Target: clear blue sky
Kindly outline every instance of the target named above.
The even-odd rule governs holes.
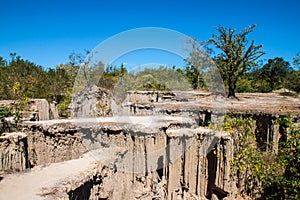
[[[141,27],[162,27],[172,29],[202,40],[207,40],[215,32],[214,28],[220,25],[235,28],[239,30],[254,23],[258,25],[254,33],[251,33],[250,38],[255,40],[257,44],[263,44],[263,50],[266,51],[265,59],[279,56],[291,62],[295,54],[300,52],[300,14],[299,10],[300,4],[298,0],[256,0],[252,1],[208,0],[204,1],[196,0],[174,1],[144,0],[129,1],[99,0],[92,1],[46,0],[0,0],[0,56],[8,59],[11,52],[15,52],[22,57],[45,67],[53,67],[57,64],[67,62],[69,54],[73,52],[84,52],[84,49],[90,50],[109,37],[126,30]]]

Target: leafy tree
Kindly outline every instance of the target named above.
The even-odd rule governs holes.
[[[67,95],[68,92],[72,92],[72,90],[78,67],[68,64],[60,64],[54,69],[50,69],[47,74],[49,83],[50,83],[48,91],[49,99],[53,100],[58,102],[63,96]]]
[[[157,68],[146,68],[143,70],[133,75],[134,81],[133,88],[131,89],[144,90],[167,90],[165,91],[172,90],[186,90],[191,89],[189,82],[183,74],[181,70],[177,70],[174,66],[172,67],[160,66]]]
[[[189,81],[193,88],[194,89],[199,89],[204,87],[205,85],[203,78],[201,75],[201,74],[197,68],[192,65],[191,66],[187,66],[184,70],[185,75]]]
[[[295,57],[293,59],[294,70],[290,73],[287,79],[288,85],[288,89],[290,89],[299,93],[300,91],[300,55],[298,52]]]
[[[184,60],[187,62],[188,66],[185,67],[184,71],[184,75],[186,76],[193,88],[193,89],[197,89],[204,88],[206,85],[204,78],[203,71],[206,70],[212,65],[212,61],[209,55],[211,52],[207,45],[207,42],[201,41],[203,42],[198,43],[196,38],[193,39],[189,38],[186,41],[189,46],[187,49],[189,53],[189,57]]]
[[[31,98],[46,98],[47,85],[48,86],[45,80],[46,73],[41,66],[38,66],[33,63],[23,59],[19,56],[15,54],[11,54],[11,59],[8,63],[2,59],[0,67],[0,87],[1,85],[0,94],[0,99],[15,99],[17,98],[14,93],[12,89],[16,83],[20,83],[20,87],[18,92],[22,95]]]
[[[295,91],[298,93],[300,92],[300,70],[296,71],[292,71],[287,78],[287,82],[286,84],[288,89]]]
[[[123,64],[119,67],[111,65],[105,68],[104,72],[99,72],[100,76],[97,81],[97,85],[101,87],[105,88],[109,90],[113,89],[115,85],[121,77],[128,73],[127,72],[127,71]],[[101,67],[104,68],[103,64],[101,63],[98,64],[103,66]]]
[[[257,64],[257,59],[265,53],[261,49],[262,45],[255,45],[253,39],[248,46],[248,41],[247,37],[249,33],[253,32],[256,25],[252,25],[242,30],[241,32],[237,33],[235,29],[229,28],[225,28],[221,26],[217,28],[219,35],[213,34],[212,39],[209,40],[217,49],[221,50],[221,53],[217,55],[214,59],[219,70],[223,78],[226,82],[228,87],[228,97],[236,97],[235,93],[237,82],[242,75],[246,72],[254,68]]]
[[[256,87],[257,82],[254,78],[253,74],[251,73],[246,73],[240,77],[237,83],[236,92],[242,93],[245,92],[257,92],[257,85]]]
[[[282,58],[277,57],[273,59],[269,59],[267,63],[260,69],[258,71],[259,73],[258,78],[263,80],[266,82],[267,86],[269,89],[269,91],[275,90],[281,88],[285,86],[284,83],[286,82],[287,78],[291,71],[291,68],[289,63]]]
[[[49,98],[52,102],[53,100],[57,103],[59,114],[62,117],[69,117],[70,113],[69,112],[69,105],[71,102],[71,98],[72,96],[74,83],[76,78],[79,67],[77,62],[76,64],[75,60],[70,56],[69,57],[70,61],[68,62],[69,63],[57,65],[55,69],[50,69],[48,72],[48,81],[53,82],[51,83],[48,91],[49,95]]]
[[[300,69],[300,55],[298,52],[295,57],[293,59],[293,63],[296,69],[297,68],[299,71]]]
[[[27,101],[31,98],[46,98],[49,102],[54,101],[58,102],[59,114],[62,116],[67,116],[68,106],[71,100],[71,96],[74,82],[77,72],[78,66],[72,63],[71,60],[66,64],[62,64],[53,69],[46,70],[39,66],[27,60],[23,59],[15,53],[11,53],[11,59],[7,61],[0,57],[0,99],[7,99],[16,100],[19,102],[18,105],[21,105]]]

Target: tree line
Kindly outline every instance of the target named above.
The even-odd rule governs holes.
[[[235,92],[269,92],[284,88],[300,93],[300,55],[296,54],[291,64],[281,57],[276,57],[263,64],[259,62],[260,57],[265,54],[261,44],[256,45],[254,41],[248,41],[248,34],[254,31],[255,25],[252,25],[239,32],[231,28],[218,27],[210,40],[198,44],[197,39],[192,39],[187,42],[191,44],[191,49],[189,49],[189,57],[185,59],[187,65],[181,68],[173,66],[168,67],[162,66],[158,68],[147,68],[136,73],[129,72],[124,65],[118,66],[105,66],[101,63],[97,64],[102,67],[100,77],[91,77],[97,81],[97,85],[110,89],[116,86],[122,77],[122,81],[126,81],[127,88],[131,88],[141,90],[158,90],[187,89],[189,84],[191,89],[207,89],[208,85],[205,81],[205,76],[203,72],[212,64],[216,66],[221,75],[227,90],[228,97],[236,97]],[[9,61],[0,56],[0,99],[44,98],[51,102],[54,101],[58,104],[59,112],[62,117],[68,116],[68,106],[71,101],[71,97],[78,72],[83,69],[81,65],[84,60],[84,56],[79,54],[71,54],[67,63],[58,65],[54,68],[46,69],[30,61],[25,60],[15,53],[11,53]],[[218,53],[213,52],[218,49]],[[83,75],[86,76],[86,70]]]
[[[23,59],[15,53],[11,53],[10,56],[10,60],[5,60],[0,55],[0,99],[5,100],[19,100],[23,101],[29,98],[44,98],[51,102],[56,101],[58,104],[59,111],[61,116],[67,115],[67,105],[69,104],[73,85],[77,72],[79,67],[70,62],[56,66],[56,68],[46,69],[30,61]]]
[[[191,46],[190,57],[186,59],[190,69],[193,71],[189,74],[189,78],[194,82],[194,88],[205,87],[205,83],[203,83],[203,78],[201,73],[195,73],[195,71],[201,72],[206,67],[201,65],[208,51],[211,64],[216,66],[223,79],[227,92],[227,97],[236,97],[236,92],[269,92],[283,88],[289,89],[299,93],[300,89],[300,66],[299,64],[300,56],[298,52],[293,59],[293,63],[289,63],[279,56],[268,60],[266,64],[260,59],[265,53],[262,49],[263,45],[261,44],[256,45],[254,40],[249,40],[248,35],[255,30],[256,25],[252,25],[239,32],[231,28],[225,28],[221,26],[216,29],[217,34],[213,34],[211,39],[209,39],[206,43],[209,47],[202,44],[198,44],[196,39],[190,41]],[[214,53],[214,50],[219,53]]]

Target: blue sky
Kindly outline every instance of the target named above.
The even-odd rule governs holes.
[[[0,0],[0,56],[8,59],[11,52],[15,52],[22,57],[46,68],[53,67],[57,64],[67,62],[69,54],[73,52],[84,52],[84,49],[91,50],[106,39],[123,31],[135,28],[146,27],[161,27],[171,29],[201,40],[207,40],[214,33],[217,26],[232,27],[238,30],[252,24],[258,25],[249,38],[255,40],[257,44],[263,44],[263,50],[267,52],[263,59],[273,58],[279,56],[291,62],[296,53],[300,52],[300,27],[299,23],[300,15],[300,1],[296,0],[286,1],[280,0],[266,1],[268,0],[239,1],[222,0],[186,1],[133,0],[128,1],[100,0],[95,1],[41,0]],[[149,62],[161,62],[171,65],[174,59],[174,64],[181,64],[178,58],[170,56],[161,57],[162,61],[153,59],[157,54],[149,52],[148,57],[130,55],[122,61],[137,64]]]

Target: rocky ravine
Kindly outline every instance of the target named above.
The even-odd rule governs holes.
[[[216,198],[236,198],[236,190],[230,176],[230,159],[233,150],[230,136],[226,133],[215,133],[209,129],[195,128],[193,120],[186,118],[154,116],[150,117],[131,117],[129,123],[127,119],[122,117],[117,119],[108,117],[99,119],[91,122],[87,119],[75,123],[74,120],[63,120],[26,123],[24,131],[27,135],[28,147],[23,149],[24,153],[20,155],[26,164],[25,167],[36,166],[24,173],[5,175],[0,184],[0,199],[145,199],[183,199]],[[10,155],[16,155],[16,150],[11,147]],[[17,156],[14,162],[10,165],[17,165]],[[217,153],[210,151],[214,146]],[[21,168],[17,170],[25,170]]]
[[[256,135],[259,145],[268,148],[273,148],[274,152],[278,151],[278,146],[269,147],[263,144],[271,142],[278,145],[282,128],[275,122],[278,117],[289,112],[295,115],[299,114],[300,102],[298,96],[286,96],[282,94],[246,94],[240,95],[239,100],[233,99],[225,99],[219,96],[212,96],[208,93],[196,91],[170,92],[132,91],[128,93],[123,103],[118,105],[107,91],[92,87],[81,92],[81,96],[74,97],[72,107],[74,117],[87,117],[70,120],[57,120],[30,122],[25,122],[21,132],[6,134],[0,137],[0,200],[9,199],[168,199],[234,199],[239,198],[235,180],[231,173],[231,160],[234,153],[233,139],[228,133],[215,131],[199,127],[211,122],[226,113],[236,116],[252,117],[256,122]]]

